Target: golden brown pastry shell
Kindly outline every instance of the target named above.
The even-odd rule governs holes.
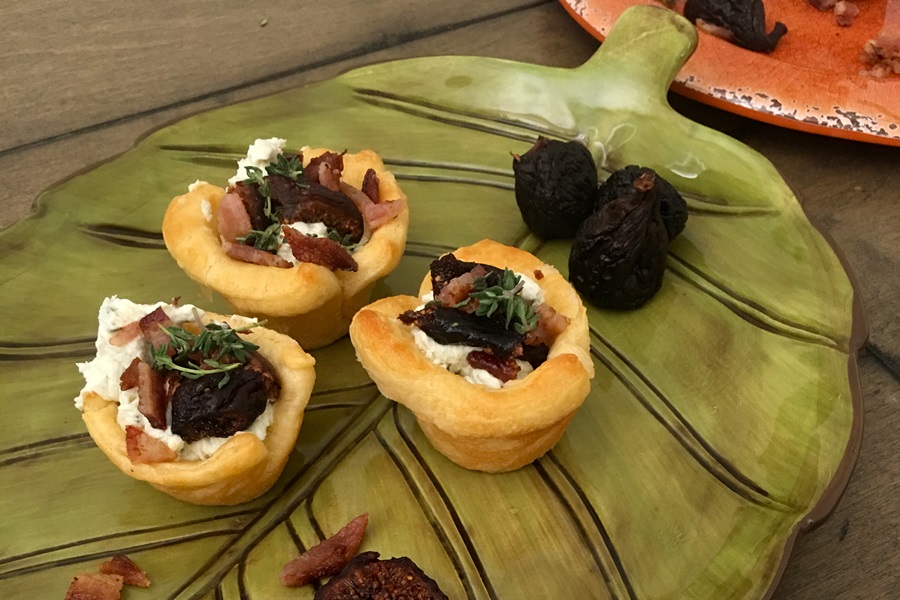
[[[315,380],[314,359],[291,338],[259,326],[240,335],[260,347],[258,352],[270,362],[278,374],[281,384],[280,396],[273,406],[274,414],[265,439],[261,440],[251,433],[238,433],[232,437],[209,458],[197,461],[180,461],[150,464],[133,464],[129,458],[126,449],[124,430],[117,422],[118,401],[103,398],[95,393],[83,394],[83,419],[95,443],[120,470],[133,478],[148,482],[157,489],[185,502],[204,505],[234,505],[252,500],[267,491],[279,477],[295,444]],[[207,312],[203,321],[227,321],[235,328],[244,325],[244,319],[223,316]]]
[[[162,231],[168,251],[188,276],[203,286],[219,293],[235,313],[265,319],[268,327],[291,336],[307,349],[322,347],[345,335],[353,315],[368,301],[375,282],[389,273],[397,266],[404,252],[409,222],[408,206],[392,220],[375,230],[366,244],[352,255],[360,268],[355,272],[335,271],[310,263],[302,263],[290,269],[252,264],[232,259],[222,250],[215,213],[226,190],[204,182],[191,191],[172,200],[163,218]],[[377,154],[368,149],[355,154],[345,154],[342,181],[359,188],[367,169],[374,168],[379,178],[379,191],[383,202],[407,199]],[[327,150],[304,148],[304,163]],[[208,203],[213,217],[207,221],[203,211],[204,200]]]
[[[543,278],[536,280],[544,292],[546,303],[570,319],[570,323],[552,344],[547,361],[523,379],[510,382],[498,390],[471,383],[428,360],[417,347],[410,329],[396,318],[399,314],[420,304],[420,299],[410,296],[397,296],[379,300],[362,309],[351,322],[350,335],[359,359],[384,396],[406,405],[416,416],[425,434],[440,452],[463,467],[492,472],[510,471],[528,464],[549,450],[559,439],[569,421],[587,396],[594,371],[589,352],[589,337],[586,311],[574,289],[556,270],[527,252],[488,240],[454,251],[457,258],[504,267],[529,275],[536,269],[542,270]],[[430,277],[425,276],[419,296],[431,289]]]

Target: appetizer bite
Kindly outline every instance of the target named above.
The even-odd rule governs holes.
[[[235,312],[267,320],[269,327],[294,337],[306,350],[324,346],[345,335],[353,314],[368,301],[375,282],[395,269],[404,251],[409,220],[407,200],[377,154],[367,149],[353,155],[306,148],[296,154],[284,153],[285,139],[256,140],[240,163],[226,190],[202,181],[191,185],[187,194],[172,199],[161,226],[166,245],[179,266],[195,281],[221,294]]]
[[[226,505],[249,501],[267,491],[279,476],[295,443],[315,378],[314,361],[293,339],[264,328],[254,319],[208,313],[190,305],[144,305],[113,297],[105,299],[100,309],[95,359],[77,365],[86,383],[75,403],[95,443],[120,470],[178,499],[197,504]]]
[[[417,297],[397,296],[379,300],[362,309],[351,322],[350,333],[357,356],[383,395],[410,408],[428,438],[439,451],[462,467],[492,472],[510,471],[530,463],[556,444],[570,420],[587,395],[594,372],[590,357],[587,315],[577,293],[554,268],[526,252],[487,239],[434,260]]]

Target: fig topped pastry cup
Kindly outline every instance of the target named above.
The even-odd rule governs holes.
[[[569,324],[552,341],[546,361],[523,378],[509,381],[497,390],[471,382],[431,361],[417,347],[411,328],[400,321],[397,316],[423,304],[422,298],[432,287],[430,275],[423,280],[418,297],[398,296],[381,299],[363,308],[351,322],[350,335],[360,361],[383,395],[408,407],[415,415],[425,435],[442,454],[465,468],[490,472],[506,472],[527,465],[553,447],[588,394],[594,371],[589,351],[589,335],[586,311],[577,293],[556,269],[524,251],[488,239],[452,253],[460,260],[478,262],[527,274],[539,271],[542,276],[536,282],[544,293],[544,303],[569,319]]]
[[[224,188],[202,182],[192,185],[189,192],[173,199],[164,216],[162,231],[168,251],[189,277],[203,286],[220,294],[235,313],[266,320],[268,327],[293,337],[307,350],[325,346],[345,335],[353,315],[369,300],[374,284],[397,266],[405,249],[409,220],[407,199],[378,155],[369,149],[353,154],[344,154],[341,181],[361,190],[366,171],[373,168],[378,178],[378,190],[383,202],[403,202],[403,208],[396,216],[373,231],[367,241],[351,255],[358,265],[357,271],[335,270],[308,262],[301,262],[288,269],[245,262],[229,257],[223,248],[218,229],[218,207],[225,194]],[[303,148],[303,165],[329,150]]]
[[[128,450],[126,430],[118,423],[119,398],[107,398],[87,388],[80,395],[83,421],[95,443],[113,464],[130,477],[147,482],[155,488],[182,501],[202,505],[232,505],[247,502],[261,495],[271,488],[282,472],[295,445],[315,380],[314,358],[308,354],[290,337],[261,327],[255,327],[239,334],[242,338],[258,346],[258,354],[270,364],[281,383],[278,398],[271,403],[272,416],[263,440],[248,431],[238,431],[207,457],[199,460],[171,460],[156,462],[133,461]],[[207,312],[201,317],[204,323],[225,323],[234,328],[246,326],[249,320],[239,316],[225,316]]]

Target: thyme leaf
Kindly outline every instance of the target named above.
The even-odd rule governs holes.
[[[242,244],[252,245],[261,250],[268,252],[275,253],[280,246],[281,222],[274,222],[264,230],[251,230],[251,232],[243,236],[237,236],[236,241]]]
[[[535,328],[539,319],[539,315],[534,310],[531,304],[520,295],[524,285],[524,279],[509,269],[505,269],[498,285],[488,286],[486,277],[476,278],[468,298],[454,306],[458,308],[468,304],[472,298],[479,302],[475,312],[477,316],[491,317],[498,312],[505,317],[505,327],[508,331],[511,327],[519,333],[525,333]]]
[[[229,371],[236,369],[247,362],[258,346],[239,337],[238,333],[243,332],[263,324],[257,323],[237,328],[212,323],[204,326],[200,333],[196,334],[179,326],[159,327],[169,336],[169,341],[159,346],[151,345],[151,366],[159,371],[164,369],[178,371],[185,377],[191,379],[214,373],[225,373],[224,377],[219,381],[218,388],[224,387],[230,379]],[[170,357],[170,348],[174,351]]]
[[[356,243],[351,243],[351,235],[349,234],[343,236],[335,229],[328,229],[326,237],[338,243],[345,248],[348,252],[352,252],[363,245],[362,242]]]

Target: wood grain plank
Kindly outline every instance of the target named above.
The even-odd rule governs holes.
[[[0,88],[0,151],[108,121],[261,82],[343,59],[367,54],[459,26],[530,7],[551,0],[461,0],[449,11],[444,3],[380,1],[373,11],[373,0],[330,2],[293,2],[282,0],[261,4],[235,0],[192,2],[149,0],[124,3],[107,0],[76,4],[62,0],[9,3],[4,9],[4,35],[0,37],[0,72],[16,75]]]

